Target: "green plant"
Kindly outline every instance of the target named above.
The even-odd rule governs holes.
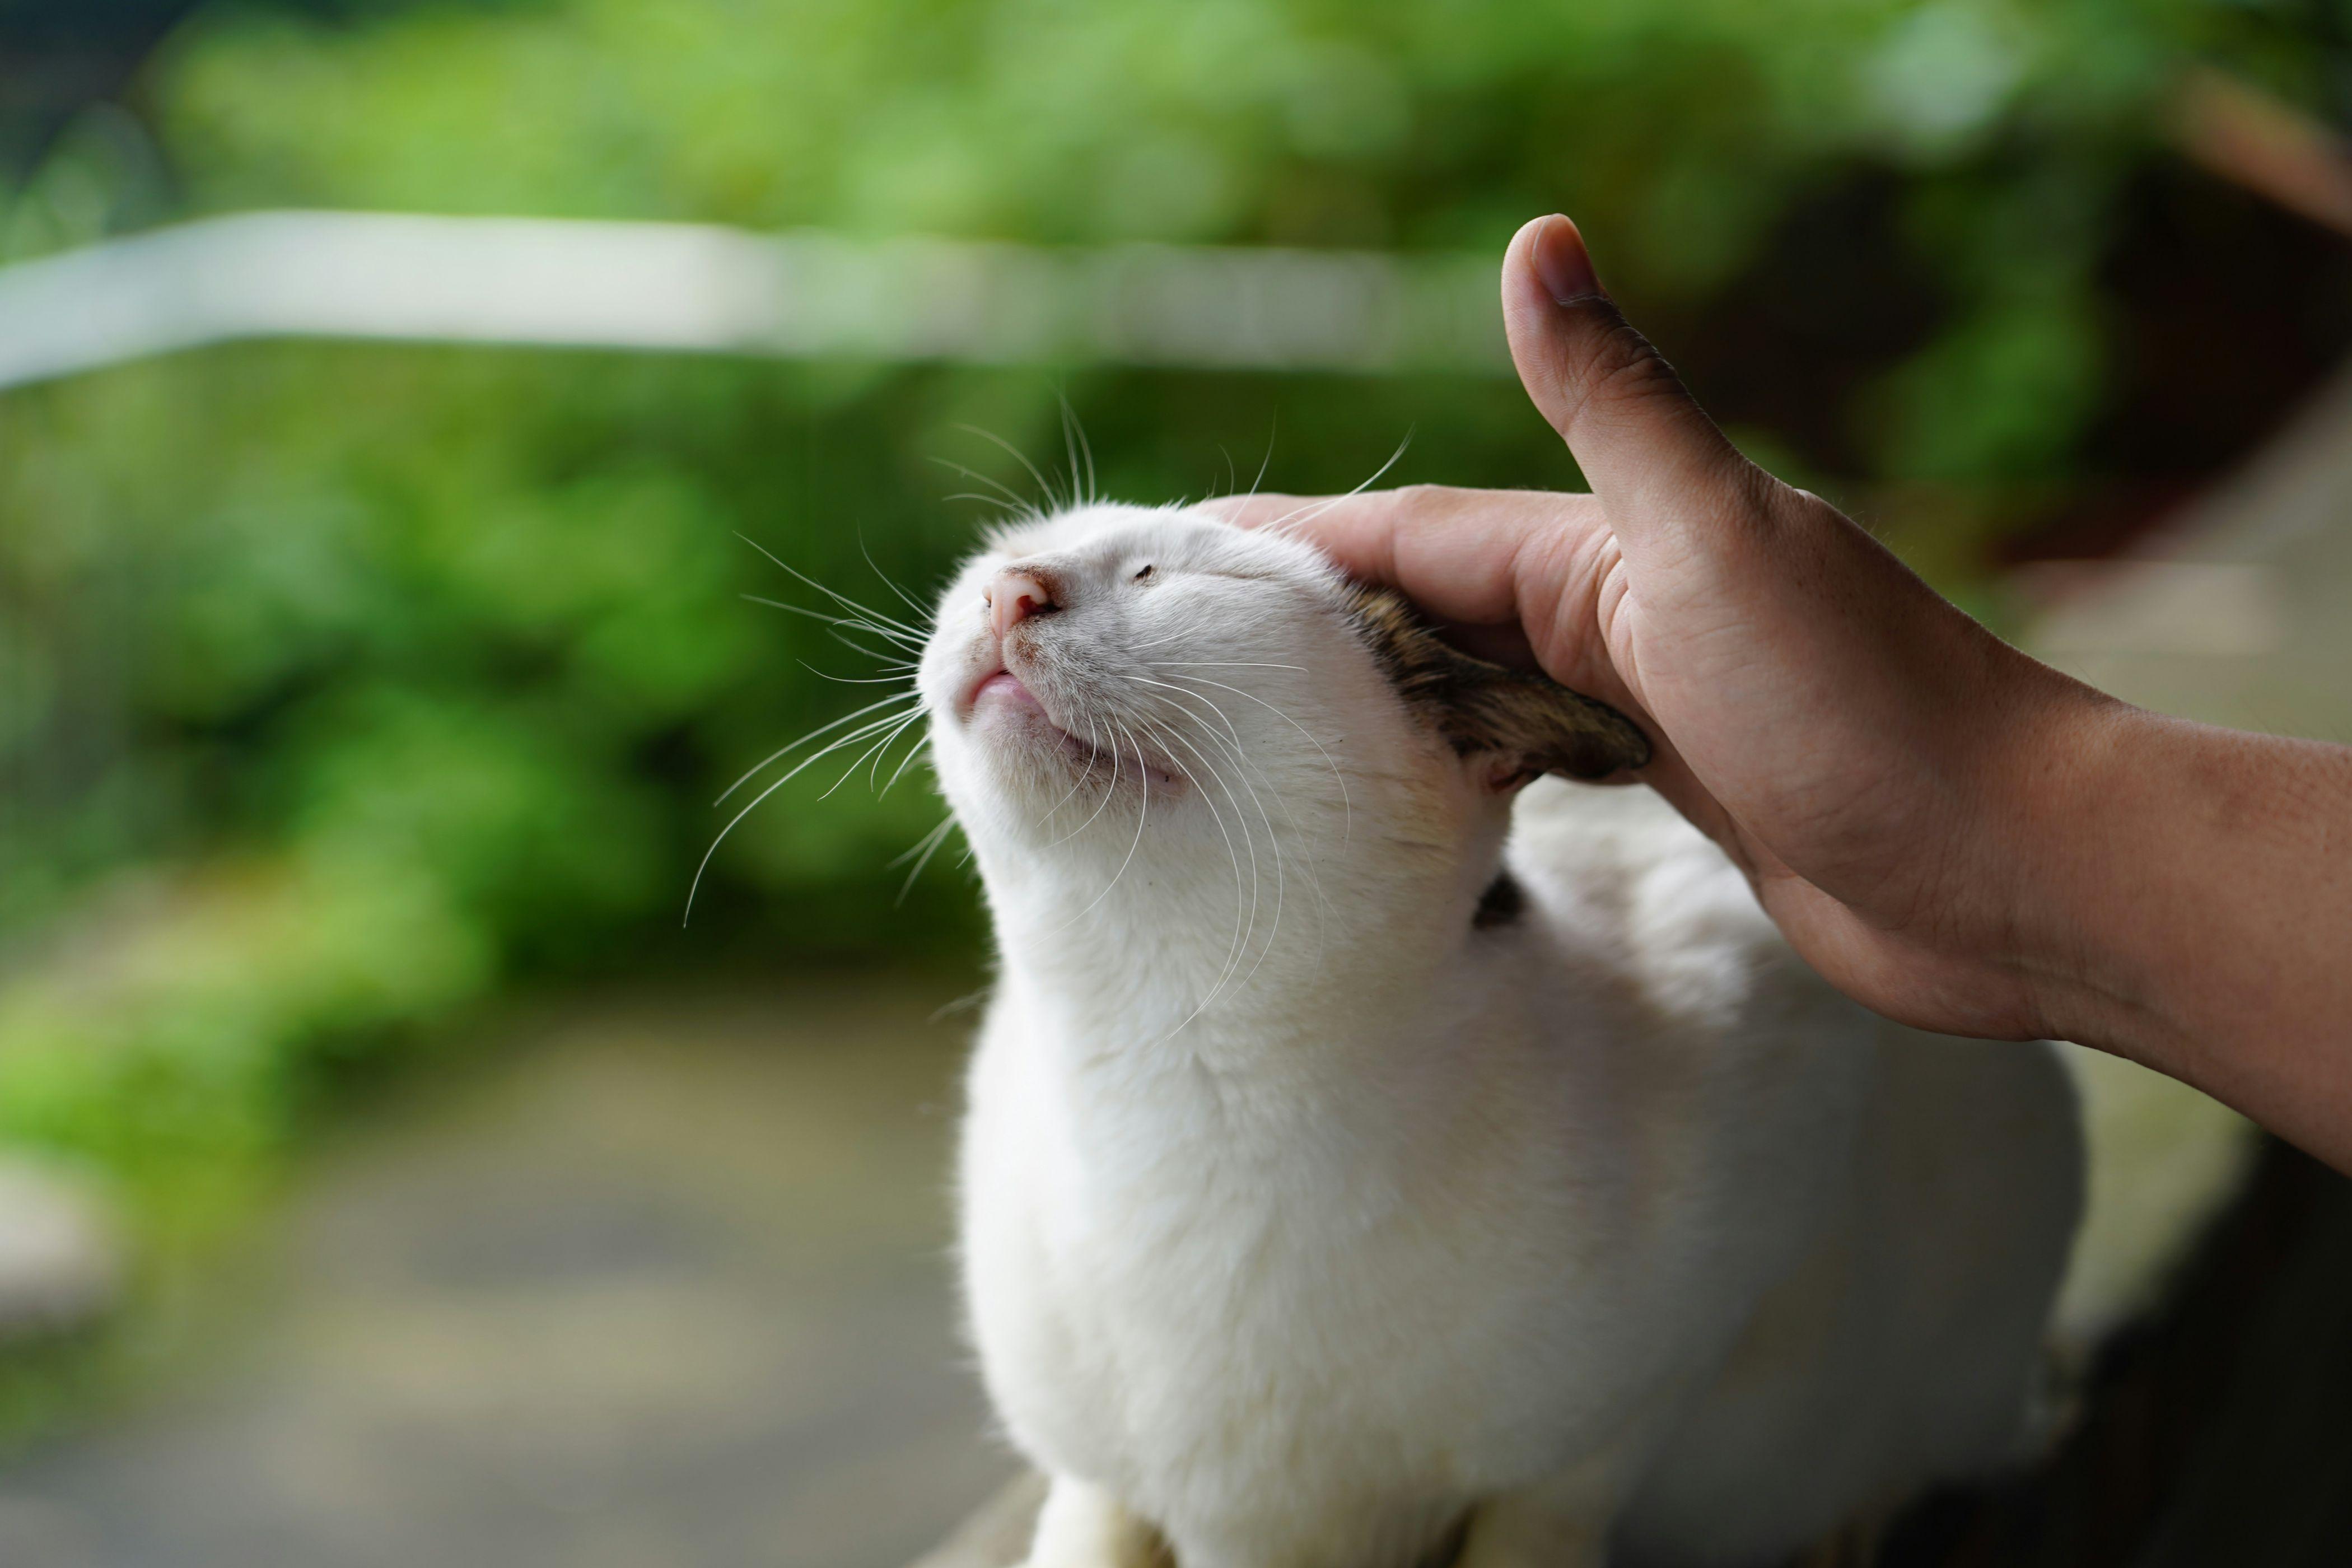
[[[859,598],[924,597],[985,516],[942,459],[1026,489],[1017,466],[963,426],[1056,453],[1064,393],[1091,432],[1109,493],[1154,500],[1249,481],[1303,490],[1356,483],[1412,432],[1400,477],[1507,484],[1566,482],[1570,466],[1507,381],[1181,374],[1077,366],[1002,372],[457,349],[278,345],[219,350],[7,395],[0,420],[0,1135],[79,1150],[158,1197],[255,1165],[299,1126],[319,1072],[520,977],[755,954],[761,963],[969,942],[976,915],[950,855],[898,905],[896,858],[938,818],[918,778],[887,795],[818,770],[768,802],[726,843],[689,931],[677,919],[724,785],[778,745],[883,689],[821,680],[875,672],[814,623],[745,604],[744,594],[824,604],[735,536]],[[1841,192],[1879,192],[1865,299],[1828,288],[1825,312],[1901,300],[1828,409],[1763,401],[1737,432],[1814,483],[1932,487],[1946,532],[1909,542],[1957,582],[2012,495],[2077,473],[2120,362],[2098,273],[2129,185],[2162,158],[2163,104],[2184,60],[2219,55],[2305,101],[2322,100],[2341,54],[2326,16],[2284,5],[1691,0],[1342,5],[1328,0],[521,0],[365,12],[333,23],[227,7],[202,15],[152,60],[137,96],[152,138],[116,110],[82,125],[10,204],[0,243],[24,256],[179,214],[295,205],[671,219],[1076,243],[1139,239],[1493,250],[1527,215],[1574,210],[1641,318],[1698,350],[1807,214]]]

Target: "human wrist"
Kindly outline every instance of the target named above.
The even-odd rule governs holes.
[[[2044,670],[2050,687],[2013,726],[2006,773],[1987,794],[2003,805],[1989,836],[1988,851],[2001,862],[1996,963],[2020,984],[2039,1033],[2131,1055],[2141,1055],[2157,1026],[2144,958],[2127,940],[2128,912],[2116,907],[2137,897],[2121,863],[2152,831],[2162,832],[2146,760],[2150,714]]]
[[[2075,936],[2074,972],[2050,992],[2053,1035],[2118,1054],[2194,1086],[2343,1169],[2352,1170],[2352,1058],[2345,1048],[2342,1019],[2352,1015],[2352,978],[2339,963],[2345,932],[2352,930],[2352,875],[2343,850],[2352,819],[2352,750],[2198,724],[2118,705],[2093,742],[2074,816],[2082,829],[2058,905]]]
[[[2285,779],[2304,744],[2204,725],[2137,708],[2088,690],[2089,700],[2068,724],[2069,777],[2042,804],[2038,833],[2021,864],[2044,868],[2044,889],[2033,910],[2039,994],[2050,1034],[2130,1058],[2242,1105],[2261,1095],[2246,1077],[2257,1065],[2242,1039],[2232,1043],[2237,1020],[2262,1016],[2270,1001],[2263,953],[2285,954],[2307,938],[2280,900],[2259,890],[2296,876],[2314,847],[2291,841],[2299,813],[2283,807],[2293,792]]]

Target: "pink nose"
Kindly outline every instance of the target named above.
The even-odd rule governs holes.
[[[993,629],[1000,638],[1022,619],[1055,609],[1055,603],[1045,584],[1035,576],[1015,570],[1009,570],[999,575],[988,591],[987,601],[992,612]]]

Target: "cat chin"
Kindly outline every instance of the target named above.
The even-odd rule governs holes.
[[[1192,793],[1190,782],[1165,756],[1152,753],[1123,736],[1116,750],[1073,734],[1055,724],[1034,699],[990,700],[974,712],[966,728],[973,757],[996,787],[1039,809],[1083,804],[1089,814],[1103,800],[1102,790],[1140,795],[1148,791],[1152,799]]]

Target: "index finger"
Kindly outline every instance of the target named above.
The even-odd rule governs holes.
[[[1400,489],[1322,498],[1269,495],[1229,498],[1209,508],[1244,528],[1279,528],[1320,547],[1352,578],[1395,587],[1432,616],[1474,626],[1515,624],[1531,607],[1521,603],[1522,574],[1531,543],[1592,528],[1601,523],[1600,502],[1591,495],[1413,485]]]

